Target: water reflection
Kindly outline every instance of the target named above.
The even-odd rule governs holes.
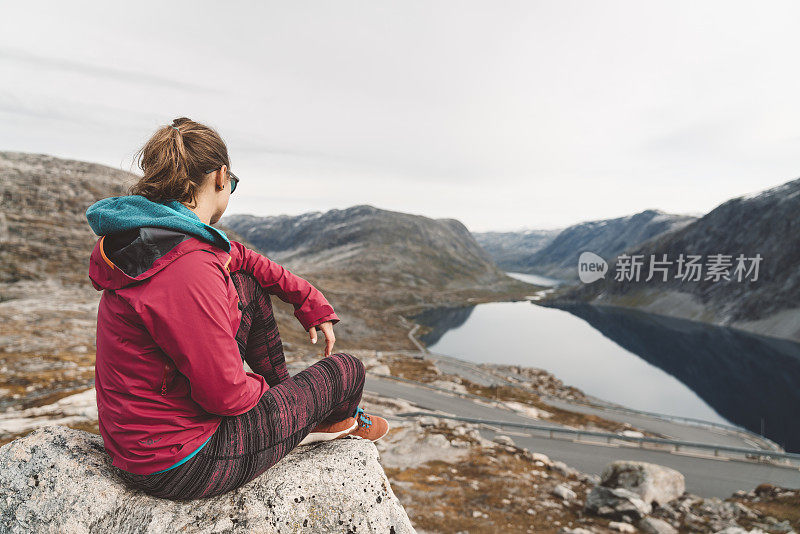
[[[622,309],[578,305],[563,308],[586,321],[621,346],[679,379],[701,397],[721,415],[730,421],[757,433],[761,432],[790,451],[800,452],[800,344],[785,340],[750,334],[736,329],[710,326],[696,322]]]
[[[575,305],[561,309],[541,307],[527,302],[483,303],[477,306],[428,310],[414,318],[433,329],[420,338],[431,350],[476,362],[518,364],[543,368],[591,395],[634,408],[721,422],[730,422],[760,433],[763,425],[764,434],[791,451],[800,451],[800,426],[797,422],[800,403],[800,344],[749,334],[737,330],[616,308]]]

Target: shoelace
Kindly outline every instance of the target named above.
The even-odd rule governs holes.
[[[366,426],[368,429],[371,425],[371,420],[369,416],[365,414],[364,410],[359,406],[356,411],[355,416],[358,420],[360,425]]]

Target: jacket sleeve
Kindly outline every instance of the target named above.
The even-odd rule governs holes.
[[[294,314],[307,332],[311,327],[316,327],[323,322],[330,321],[334,324],[340,320],[332,307],[321,292],[307,281],[291,272],[275,262],[235,241],[230,241],[231,245],[229,269],[231,273],[242,270],[253,275],[257,280],[269,293],[274,294],[284,301],[293,305],[295,310]]]
[[[227,283],[217,259],[211,255],[198,250],[179,257],[149,280],[138,302],[137,311],[156,344],[172,359],[176,367],[189,380],[192,399],[208,412],[228,416],[241,414],[254,407],[269,387],[262,375],[245,372],[233,329]]]

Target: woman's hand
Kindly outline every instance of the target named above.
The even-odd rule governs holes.
[[[316,327],[319,326],[326,338],[326,345],[324,355],[326,357],[332,355],[332,350],[335,340],[332,323],[331,321],[326,321],[310,328],[309,331],[311,342],[316,344],[317,340]]]

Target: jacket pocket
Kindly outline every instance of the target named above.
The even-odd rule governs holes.
[[[234,283],[230,276],[227,276],[227,295],[230,312],[231,333],[235,336],[238,331],[241,321],[244,307]]]
[[[161,395],[166,397],[167,391],[168,374],[171,369],[170,361],[169,363],[167,360],[164,364],[161,387]]]

